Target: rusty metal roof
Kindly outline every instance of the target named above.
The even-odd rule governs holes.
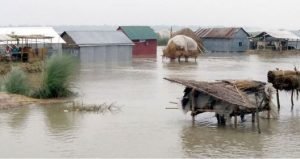
[[[241,30],[243,30],[249,37],[249,34],[242,28],[200,28],[195,32],[198,38],[220,38],[229,39],[233,38],[236,33]]]

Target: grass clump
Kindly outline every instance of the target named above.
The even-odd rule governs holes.
[[[13,68],[12,70],[7,76],[5,80],[4,85],[5,90],[9,93],[16,94],[27,95],[29,89],[27,81],[27,78],[24,72],[21,70],[17,68]]]
[[[48,59],[46,63],[46,67],[44,72],[43,75],[42,84],[41,88],[34,92],[33,97],[40,98],[52,98],[63,97],[67,97],[73,94],[71,90],[72,82],[71,83],[76,67],[76,62],[71,56],[65,55],[56,55],[58,56],[53,56]]]

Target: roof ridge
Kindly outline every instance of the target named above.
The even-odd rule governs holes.
[[[118,32],[120,31],[110,30],[71,30],[67,31],[63,31],[66,32]]]

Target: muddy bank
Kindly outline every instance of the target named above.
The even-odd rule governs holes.
[[[4,109],[20,107],[29,105],[34,104],[44,105],[53,104],[68,103],[72,101],[68,99],[36,99],[20,95],[14,94],[10,94],[2,92],[0,92],[0,109]]]

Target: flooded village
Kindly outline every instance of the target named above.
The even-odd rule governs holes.
[[[219,26],[217,22],[213,25],[204,24],[194,25],[154,25],[116,22],[111,25],[22,25],[1,25],[0,30],[0,140],[0,158],[19,157],[32,158],[61,157],[134,158],[275,158],[300,157],[300,104],[299,100],[300,80],[300,27],[295,29],[270,28],[266,27],[258,28],[245,27],[245,25],[229,25]],[[123,5],[113,4],[117,8]]]

